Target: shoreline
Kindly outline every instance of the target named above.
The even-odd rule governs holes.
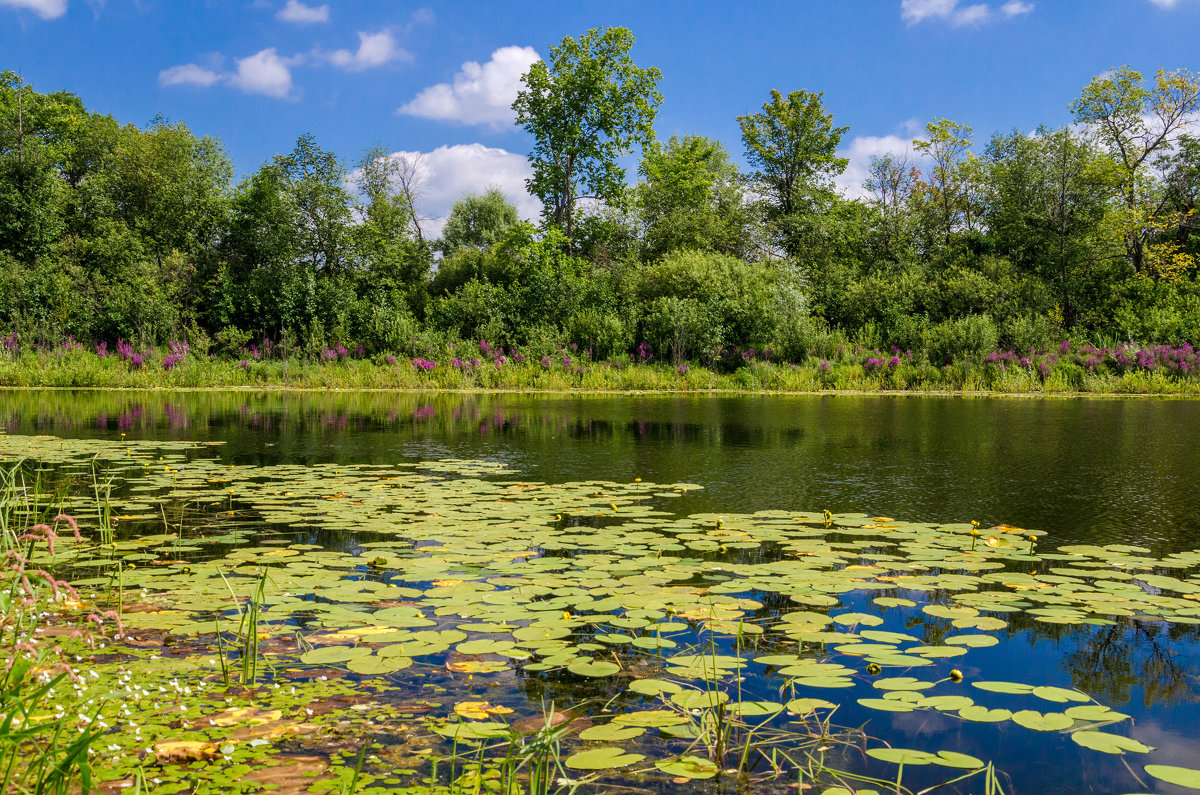
[[[1077,400],[1082,399],[1111,399],[1200,400],[1200,384],[1195,392],[1155,393],[1150,392],[1136,393],[1073,391],[1064,392],[1054,391],[955,390],[943,389],[875,389],[775,390],[768,389],[700,388],[683,389],[577,388],[467,387],[411,386],[382,387],[374,386],[294,386],[283,384],[225,385],[191,386],[162,385],[148,386],[114,386],[0,385],[0,393],[57,392],[135,392],[164,394],[171,393],[271,393],[322,394],[383,393],[426,394],[572,396],[591,397],[614,396],[677,397],[765,396],[778,397],[904,397],[1035,399]]]

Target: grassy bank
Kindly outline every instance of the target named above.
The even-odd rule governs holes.
[[[959,362],[941,367],[902,359],[884,363],[815,360],[799,364],[754,360],[735,370],[723,372],[703,367],[620,362],[579,363],[564,359],[443,364],[423,359],[397,360],[393,357],[343,358],[327,361],[300,358],[241,360],[188,356],[165,367],[162,360],[149,359],[138,365],[115,356],[101,357],[82,350],[27,351],[0,359],[0,387],[148,388],[153,389],[235,388],[442,390],[479,389],[543,391],[671,391],[688,392],[712,390],[801,392],[834,391],[982,392],[1021,394],[1093,394],[1200,395],[1200,380],[1194,372],[1170,372],[1166,368],[1114,371],[1061,358],[1048,368],[1000,362]]]

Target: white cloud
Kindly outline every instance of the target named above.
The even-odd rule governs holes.
[[[835,185],[842,194],[849,198],[861,198],[867,195],[864,183],[869,175],[869,170],[872,157],[890,155],[907,157],[912,164],[920,167],[922,159],[914,153],[912,146],[913,139],[894,135],[883,136],[858,136],[851,140],[849,146],[838,153],[842,157],[847,158],[849,163],[845,171],[835,179]]]
[[[330,17],[328,4],[324,4],[317,6],[309,6],[299,0],[287,0],[286,5],[276,13],[276,18],[282,21],[297,24],[327,23]]]
[[[1027,14],[1033,10],[1033,4],[1017,0],[1009,0],[998,8],[982,3],[959,6],[959,0],[901,0],[901,19],[911,26],[928,19],[943,20],[955,27],[966,26],[978,26],[1001,19],[1007,19]],[[1163,2],[1172,0],[1151,0],[1155,2]]]
[[[1161,8],[1168,9],[1172,8],[1178,4],[1179,0],[1150,0],[1151,3]]]
[[[412,54],[399,47],[391,34],[385,30],[377,33],[358,32],[360,42],[358,49],[353,53],[345,49],[336,50],[328,55],[329,62],[344,69],[353,70],[361,70],[380,66],[394,59],[411,60]]]
[[[248,93],[260,94],[278,98],[287,98],[293,91],[291,68],[298,60],[281,57],[274,48],[268,48],[245,58],[236,59],[236,72],[230,78],[230,82],[236,87]]]
[[[1000,12],[1007,17],[1013,17],[1030,13],[1033,9],[1033,3],[1020,2],[1022,0],[1011,0],[1000,7]]]
[[[399,112],[424,118],[458,122],[466,124],[489,124],[495,127],[513,124],[514,118],[511,106],[520,88],[521,78],[540,57],[532,47],[506,46],[493,51],[490,60],[482,65],[473,61],[463,62],[452,83],[440,83],[424,89],[411,101],[399,108]]]
[[[422,177],[423,187],[419,201],[421,213],[432,220],[424,224],[426,235],[432,237],[440,236],[447,215],[454,201],[469,192],[482,192],[493,186],[497,187],[517,206],[522,218],[535,218],[541,210],[540,202],[525,191],[525,180],[533,174],[525,156],[502,149],[489,147],[479,143],[440,146],[429,152],[396,151],[389,157],[420,161],[418,174]]]
[[[221,75],[216,71],[191,63],[171,67],[159,73],[159,84],[163,86],[186,85],[191,85],[203,87],[208,87],[222,79]]]
[[[43,19],[54,19],[66,14],[68,4],[67,0],[0,0],[0,4],[18,9],[30,10]]]

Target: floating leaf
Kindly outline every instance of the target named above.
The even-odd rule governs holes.
[[[1038,731],[1059,731],[1074,726],[1074,719],[1062,713],[1042,713],[1032,710],[1022,710],[1012,714],[1012,720],[1023,727]]]
[[[1008,720],[1012,718],[1013,713],[1009,710],[1001,708],[991,709],[977,705],[973,705],[959,709],[958,714],[963,719],[975,722],[998,722]]]
[[[932,763],[937,759],[936,755],[924,751],[895,748],[884,748],[880,749],[868,749],[867,754],[874,758],[895,764],[910,765],[927,765]]]
[[[567,670],[577,675],[588,677],[603,677],[610,676],[619,672],[621,667],[616,663],[600,660],[585,660],[587,659],[574,662],[567,666]]]
[[[578,752],[566,758],[565,765],[569,768],[583,770],[606,770],[624,767],[637,763],[644,759],[644,755],[633,753],[627,753],[624,749],[617,747],[604,747]]]
[[[715,691],[684,690],[670,695],[670,701],[685,709],[704,709],[713,708],[728,701],[729,697],[727,693]]]
[[[879,679],[872,683],[875,688],[883,690],[893,690],[914,691],[925,690],[934,686],[935,682],[930,682],[919,680],[913,677],[895,677]]]
[[[612,723],[588,727],[579,733],[580,740],[590,741],[615,742],[631,739],[642,735],[646,731],[644,727],[626,726]]]
[[[413,662],[410,657],[394,656],[383,657],[372,655],[355,658],[347,662],[347,667],[350,671],[362,675],[382,675],[392,673],[409,668]]]
[[[813,698],[801,698],[788,701],[786,705],[788,712],[805,716],[816,709],[834,709],[837,705],[831,702],[821,699]]]
[[[947,767],[962,769],[976,769],[984,767],[984,762],[976,757],[967,754],[950,751],[942,750],[937,752],[936,758],[930,760],[935,764]]]
[[[680,692],[683,688],[679,684],[670,681],[651,678],[635,680],[629,684],[629,690],[646,695],[654,696],[663,693],[671,694]]]
[[[662,772],[672,776],[693,779],[706,779],[714,777],[720,771],[719,767],[709,760],[695,756],[689,755],[672,760],[662,760],[655,762],[655,766]]]
[[[1138,753],[1149,753],[1152,748],[1132,738],[1091,730],[1080,730],[1072,733],[1070,738],[1080,746],[1105,753],[1118,755],[1126,751]]]
[[[1113,711],[1109,707],[1102,705],[1089,704],[1080,706],[1071,707],[1065,710],[1065,714],[1079,721],[1092,721],[1115,722],[1126,720],[1131,716]]]
[[[322,665],[345,662],[360,657],[372,654],[372,650],[367,647],[335,646],[328,646],[310,650],[300,656],[300,661],[307,664],[315,664]]]
[[[1155,778],[1173,784],[1194,789],[1200,789],[1200,769],[1155,764],[1144,766],[1145,772]]]
[[[1078,702],[1086,702],[1091,699],[1085,694],[1075,690],[1050,686],[1037,686],[1032,689],[1032,694],[1045,700],[1060,703],[1064,703],[1069,701]]]
[[[971,683],[974,687],[991,692],[1023,695],[1033,693],[1034,686],[1020,683],[997,681],[976,681]]]

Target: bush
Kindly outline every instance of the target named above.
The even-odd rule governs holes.
[[[633,345],[632,333],[624,321],[614,313],[590,308],[586,308],[575,314],[570,320],[568,326],[570,339],[582,350],[587,350],[593,360],[604,360],[627,352]]]
[[[695,299],[669,296],[655,298],[650,304],[643,318],[645,341],[651,345],[660,359],[670,358],[673,363],[678,364],[686,360],[689,355],[700,356],[711,361],[722,343],[722,327],[714,323],[703,305]]]
[[[694,323],[707,325],[710,331],[703,333],[698,329],[686,333],[688,350],[702,350],[724,344],[738,348],[763,347],[774,337],[781,316],[776,295],[781,286],[777,272],[764,263],[749,263],[718,254],[684,250],[671,253],[655,264],[643,268],[634,275],[634,289],[640,303],[644,333],[648,341],[652,335],[663,341],[668,337],[678,336],[678,330],[666,331],[662,314],[667,306],[687,307],[683,311],[698,313],[699,320],[693,317],[680,321],[680,331]],[[679,303],[661,303],[659,299],[671,299]]]
[[[949,320],[930,327],[925,333],[924,347],[931,362],[938,364],[949,364],[961,359],[971,359],[978,360],[997,349],[999,338],[999,334],[991,318],[986,315],[973,315],[962,318]]]

